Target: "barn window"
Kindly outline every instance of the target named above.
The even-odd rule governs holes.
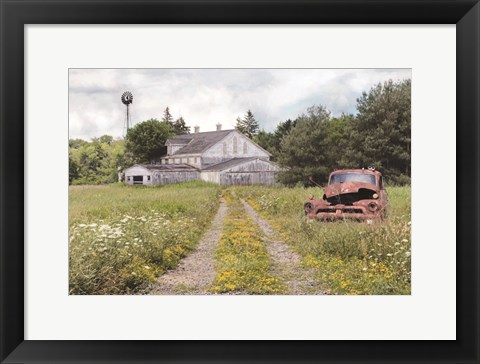
[[[151,177],[149,176],[147,176],[147,180],[150,181],[151,179]]]
[[[227,153],[227,146],[226,142],[223,142],[223,155],[225,156]]]
[[[127,178],[127,181],[131,181],[131,177],[129,175]]]
[[[246,140],[243,145],[243,154],[247,154],[248,146]]]
[[[133,183],[136,184],[143,184],[143,176],[133,176]]]
[[[195,157],[194,162],[196,165],[197,161],[197,157]]]
[[[233,140],[233,153],[236,154],[237,152],[237,139],[234,135]]]

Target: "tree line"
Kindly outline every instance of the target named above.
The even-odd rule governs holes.
[[[411,173],[411,79],[395,82],[391,80],[376,85],[359,97],[356,105],[357,115],[345,114],[334,118],[325,106],[315,105],[293,120],[289,119],[278,124],[274,132],[259,131],[253,138],[257,143],[272,154],[273,160],[286,169],[278,175],[280,182],[287,185],[309,184],[309,176],[319,183],[325,183],[331,170],[345,168],[365,168],[372,166],[381,171],[388,182],[395,184],[409,184]]]
[[[175,119],[170,112],[168,106],[163,113],[162,120],[150,119],[139,123],[128,130],[125,139],[114,139],[110,136],[106,135],[87,141],[80,139],[69,139],[69,184],[103,184],[116,182],[124,169],[138,163],[149,163],[157,160],[166,153],[165,143],[167,139],[177,135],[190,133],[190,128],[182,117]]]
[[[295,119],[288,119],[279,123],[273,133],[260,129],[260,124],[249,109],[243,117],[236,120],[236,129],[246,135],[272,154],[272,159],[285,169],[279,175],[279,181],[285,185],[308,184],[310,176],[319,183],[325,183],[331,171],[340,168],[361,168],[373,166],[382,172],[388,182],[396,184],[410,184],[411,142],[411,80],[396,81],[390,80],[373,86],[368,92],[363,92],[356,105],[357,113],[333,116],[324,105],[313,105]],[[116,140],[107,135],[93,139],[89,142],[78,139],[71,139],[69,145],[69,181],[73,184],[91,184],[110,183],[118,180],[118,173],[136,163],[152,163],[166,154],[165,140],[176,135],[191,133],[183,118],[174,119],[167,106],[161,120],[150,119],[137,124],[128,130],[125,139]]]

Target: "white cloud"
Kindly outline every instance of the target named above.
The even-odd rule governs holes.
[[[105,134],[121,137],[124,132],[125,108],[120,99],[121,94],[128,89],[134,94],[134,101],[131,108],[132,122],[136,123],[151,118],[161,118],[164,110],[168,105],[174,117],[183,116],[189,126],[199,125],[202,131],[214,130],[217,123],[222,123],[224,129],[234,127],[236,118],[243,115],[249,108],[256,116],[262,127],[271,132],[280,121],[296,117],[314,104],[323,104],[336,115],[355,112],[356,98],[376,84],[390,79],[399,80],[411,77],[411,70],[405,69],[176,69],[71,69],[69,76],[69,115],[70,137],[88,139]]]

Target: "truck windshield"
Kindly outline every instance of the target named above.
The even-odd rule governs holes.
[[[371,184],[375,185],[375,176],[371,174],[355,173],[338,173],[340,174],[335,174],[331,176],[329,185],[330,184],[334,184],[348,182],[362,182]]]

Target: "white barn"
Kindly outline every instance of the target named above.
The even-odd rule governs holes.
[[[141,165],[136,165],[125,170],[125,183],[130,184],[142,184],[151,185],[173,183],[199,179],[224,185],[241,184],[271,184],[275,183],[276,174],[280,169],[277,165],[269,160],[272,155],[254,142],[236,130],[222,130],[217,124],[217,131],[200,133],[197,126],[194,133],[177,136],[166,141],[167,151],[167,156],[163,157],[159,164]]]

